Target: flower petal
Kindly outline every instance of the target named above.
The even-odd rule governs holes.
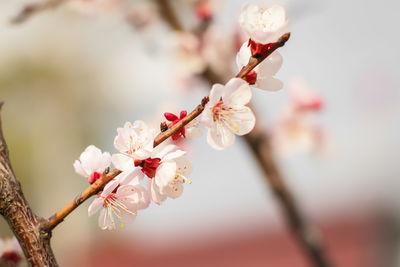
[[[80,161],[79,160],[75,160],[74,164],[73,165],[74,168],[76,172],[82,176],[86,177],[90,175],[91,174],[87,174],[85,170],[83,168]]]
[[[246,104],[251,100],[252,94],[251,89],[248,83],[242,79],[236,78],[232,78],[226,85],[226,89],[224,92],[223,99],[226,106],[242,106]]]
[[[96,197],[91,204],[88,209],[88,216],[92,216],[94,214],[102,207],[103,203],[103,199],[100,197]]]
[[[133,169],[134,167],[134,163],[133,159],[126,155],[117,153],[119,154],[113,154],[111,158],[113,165],[118,169],[122,171],[129,171]]]
[[[236,111],[237,112],[232,113],[230,117],[230,120],[224,120],[224,124],[232,131],[236,134],[239,135],[244,135],[248,133],[254,128],[256,119],[253,113],[249,107],[244,106]]]
[[[212,147],[217,150],[222,150],[230,146],[234,143],[235,137],[235,135],[226,127],[218,123],[215,123],[212,127],[208,129],[207,136],[207,141],[211,147]]]

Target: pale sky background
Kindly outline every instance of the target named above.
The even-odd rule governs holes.
[[[329,143],[327,151],[322,155],[302,153],[286,158],[281,157],[279,163],[299,203],[307,214],[318,220],[328,220],[336,216],[350,214],[355,210],[387,209],[394,214],[400,213],[400,166],[400,79],[398,63],[400,59],[400,40],[396,26],[400,24],[398,1],[356,1],[286,1],[292,37],[281,51],[285,62],[277,75],[284,83],[294,77],[302,77],[326,99],[326,107],[319,119],[326,128]],[[18,58],[37,63],[43,60],[91,70],[87,73],[79,72],[79,79],[95,77],[102,86],[101,93],[109,97],[107,109],[96,111],[105,123],[93,123],[82,114],[88,127],[95,133],[96,146],[115,153],[112,144],[116,131],[127,120],[150,119],[157,113],[163,112],[160,102],[165,101],[169,105],[189,109],[196,106],[204,92],[200,91],[190,94],[171,89],[174,85],[169,69],[171,65],[164,46],[169,41],[165,36],[135,33],[115,14],[99,18],[76,14],[66,7],[39,15],[23,25],[12,27],[7,24],[8,19],[16,12],[24,1],[0,1],[0,71],[5,72],[9,63]],[[193,185],[186,185],[182,198],[167,201],[160,207],[154,205],[140,213],[135,223],[124,230],[139,240],[145,240],[162,245],[172,239],[177,242],[198,241],[214,234],[229,234],[232,230],[241,231],[261,225],[274,229],[283,225],[277,204],[264,182],[262,175],[239,139],[234,146],[222,152],[212,150],[204,139],[193,141],[192,155],[195,168],[192,177]],[[46,187],[36,192],[35,210],[42,216],[49,216],[84,188],[84,182],[75,183],[72,189],[70,179],[82,179],[73,172],[72,163],[88,144],[73,144],[67,152],[72,158],[62,162],[42,164],[41,168],[54,170],[53,164],[70,171],[54,177],[57,191],[49,200],[45,191],[51,189]],[[74,235],[97,235],[101,230],[97,228],[97,217],[88,219],[86,213],[90,200],[73,213],[55,232],[53,236],[57,256]],[[276,93],[255,91],[253,100],[267,123],[273,120],[288,94],[284,89]],[[233,27],[244,1],[223,1],[218,16],[219,25],[229,30]],[[3,113],[7,113],[4,128],[7,133],[7,123],[13,120],[13,104],[26,101],[30,96],[23,93],[7,94]],[[17,117],[28,121],[31,116],[38,116],[33,108],[26,117]],[[68,145],[68,135],[57,142]],[[101,101],[94,92],[91,98],[94,102]],[[38,179],[36,187],[43,186]],[[0,87],[0,100],[4,98]]]

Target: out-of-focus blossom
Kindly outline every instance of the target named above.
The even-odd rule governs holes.
[[[22,250],[16,238],[14,236],[13,238],[5,239],[0,239],[0,265],[2,261],[4,263],[8,266],[15,266],[21,262],[22,258]]]
[[[216,27],[209,27],[202,37],[202,45],[201,54],[207,65],[213,72],[223,79],[229,79],[232,75],[233,70],[232,65],[237,50],[235,44],[235,40],[236,36],[229,32],[224,31]]]
[[[233,78],[225,85],[217,84],[213,85],[210,94],[210,99],[203,112],[202,119],[203,123],[208,127],[207,139],[208,143],[215,149],[220,150],[224,149],[233,144],[235,139],[235,134],[242,135],[249,133],[254,128],[255,122],[255,116],[249,107],[245,106],[250,100],[252,96],[251,90],[247,82],[238,78]]]
[[[283,84],[281,81],[273,77],[279,70],[282,65],[282,57],[277,50],[270,55],[250,72],[246,77],[247,82],[252,85],[253,83],[255,87],[265,90],[272,91],[276,91],[282,88]],[[247,41],[241,47],[236,57],[236,61],[239,71],[247,65],[251,56],[251,52]]]
[[[137,3],[129,10],[126,16],[126,20],[133,26],[137,29],[140,30],[144,30],[152,25],[158,18],[158,14],[156,6],[152,2],[148,1],[144,2],[146,3],[141,2],[141,4]]]
[[[177,32],[172,35],[172,46],[175,47],[174,60],[176,64],[179,76],[185,77],[193,75],[202,73],[206,67],[206,63],[201,55],[201,45],[199,40],[194,34],[190,33],[185,33]]]
[[[250,39],[258,43],[265,44],[273,43],[277,41],[281,35],[283,35],[287,30],[289,23],[285,16],[285,11],[283,7],[278,5],[274,5],[268,8],[262,8],[256,5],[247,3],[243,6],[242,11],[239,18],[239,22],[244,31],[249,35]]]
[[[277,123],[273,128],[272,133],[273,143],[276,150],[281,154],[290,154],[298,152],[314,150],[319,148],[322,143],[323,137],[322,127],[318,123],[315,116],[317,112],[323,108],[323,98],[317,94],[301,79],[295,79],[288,83],[288,90],[290,94],[289,103],[286,104],[282,110]]]
[[[124,229],[125,224],[132,223],[135,219],[137,215],[137,210],[147,208],[150,202],[147,192],[142,186],[129,184],[127,185],[120,185],[118,180],[114,179],[107,184],[104,189],[91,204],[88,209],[88,215],[91,216],[101,208],[102,208],[98,222],[99,226],[104,230],[115,230],[119,225]]]
[[[111,162],[111,157],[110,153],[106,152],[102,153],[100,149],[99,149],[93,145],[91,145],[86,148],[84,152],[80,155],[79,160],[76,160],[73,165],[76,172],[81,175],[87,178],[90,184],[94,183],[98,179],[99,179],[106,168],[110,166]]]
[[[213,16],[214,11],[212,5],[211,6],[211,1],[207,0],[199,0],[195,5],[195,11],[198,18],[202,20],[211,20]]]
[[[173,135],[172,134],[172,139],[175,141],[182,137],[183,138],[199,138],[202,136],[203,132],[202,128],[199,127],[199,122],[195,119],[194,119],[185,126],[181,128],[178,132]],[[180,112],[180,117],[172,113],[164,113],[165,118],[169,121],[171,122],[169,126],[170,127],[174,125],[186,117],[187,113],[185,110]]]

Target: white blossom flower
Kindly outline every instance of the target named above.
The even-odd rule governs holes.
[[[187,182],[192,183],[188,178],[192,171],[192,165],[185,155],[187,153],[172,145],[168,145],[159,152],[156,156],[159,159],[158,164],[153,177],[147,176],[151,178],[148,182],[148,188],[151,198],[155,203],[160,205],[167,197],[176,198],[182,195],[183,191],[183,183]]]
[[[153,154],[153,145],[155,134],[155,129],[149,127],[142,121],[135,121],[133,125],[129,122],[125,122],[124,128],[117,128],[118,135],[114,138],[114,147],[121,153],[112,155],[112,162],[116,168],[123,172],[117,177],[122,185],[132,182],[135,184],[139,184],[142,178],[140,170],[135,163],[140,162],[151,157]]]
[[[155,135],[155,129],[148,127],[143,121],[137,120],[139,121],[135,121],[133,125],[129,122],[126,122],[123,128],[117,128],[117,135],[114,140],[114,145],[117,150],[121,153],[128,154],[134,158],[143,160],[147,158],[152,154],[153,148],[153,143]]]
[[[252,96],[251,90],[247,82],[238,78],[232,78],[226,85],[216,84],[212,87],[209,98],[210,98],[203,112],[202,120],[208,129],[207,138],[208,143],[215,149],[220,150],[224,149],[234,143],[235,135],[244,135],[248,133],[254,128],[255,122],[255,116],[249,107],[245,106],[250,100]]]
[[[91,204],[88,209],[88,215],[91,216],[101,208],[103,208],[99,217],[98,224],[104,230],[115,230],[119,224],[121,228],[124,228],[126,223],[132,223],[135,219],[137,215],[137,210],[147,208],[150,202],[149,197],[145,188],[139,185],[133,185],[129,184],[125,185],[120,185],[118,180],[114,179],[107,184],[102,191]]]
[[[243,6],[242,11],[239,18],[239,22],[241,26],[244,30],[250,37],[254,41],[262,44],[266,44],[276,42],[279,38],[282,35],[286,32],[289,24],[285,17],[285,11],[283,7],[278,5],[274,5],[266,9],[260,7],[256,5],[247,3]]]
[[[308,86],[302,79],[297,78],[291,80],[288,84],[289,102],[283,107],[278,120],[272,128],[272,137],[274,148],[280,155],[287,155],[314,150],[318,150],[324,147],[324,134],[323,129],[317,120],[316,115],[323,107],[323,99]]]
[[[102,153],[100,149],[99,149],[93,145],[91,145],[86,148],[84,152],[80,155],[79,160],[76,160],[73,165],[76,172],[81,175],[87,178],[89,183],[91,184],[101,177],[102,173],[104,172],[106,168],[110,166],[111,160],[111,155],[107,152]]]
[[[167,146],[159,150],[159,152],[154,151],[153,155],[143,160],[133,159],[129,156],[122,154],[115,154],[112,156],[112,160],[115,166],[120,169],[129,172],[129,179],[123,178],[124,182],[129,181],[137,182],[142,180],[144,177],[148,177],[148,189],[152,200],[157,204],[161,204],[167,197],[176,198],[182,194],[183,190],[182,184],[186,181],[190,182],[187,177],[191,173],[192,169],[191,164],[185,156],[185,152],[177,149],[176,145],[167,145]]]
[[[250,85],[254,84],[255,87],[265,90],[272,91],[276,91],[281,89],[283,85],[281,81],[273,77],[279,70],[282,65],[282,55],[277,51],[275,51],[270,55],[257,66],[247,75],[251,77],[246,76],[246,80]],[[247,65],[251,56],[251,49],[246,41],[241,47],[236,57],[236,61],[239,71],[245,66]]]
[[[12,238],[4,239],[0,239],[0,259],[5,262],[11,266],[15,266],[22,260],[21,253],[22,255],[22,250],[16,238],[14,237]]]

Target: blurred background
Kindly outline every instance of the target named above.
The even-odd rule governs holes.
[[[74,172],[72,163],[89,144],[114,153],[113,142],[117,127],[121,127],[125,121],[146,120],[157,127],[163,113],[194,108],[210,85],[190,76],[203,64],[182,56],[177,50],[183,42],[156,14],[156,2],[131,0],[129,4],[103,0],[107,5],[96,6],[90,1],[78,0],[38,14],[21,25],[11,25],[10,21],[29,0],[0,1],[0,100],[5,102],[2,112],[3,128],[14,170],[35,213],[44,217],[50,216],[87,187],[87,181]],[[290,99],[288,83],[301,79],[324,99],[324,108],[315,119],[323,130],[323,144],[316,149],[302,146],[288,153],[276,153],[279,165],[301,209],[321,230],[328,254],[337,267],[400,267],[400,119],[400,75],[398,66],[400,41],[395,28],[400,22],[397,1],[332,1],[295,0],[278,2],[286,7],[292,35],[290,41],[280,51],[284,59],[283,66],[276,76],[285,83],[282,91],[272,93],[254,89],[253,101],[259,112],[258,121],[267,128],[277,123],[280,112]],[[222,151],[214,151],[203,138],[185,143],[195,167],[191,185],[186,185],[183,196],[141,211],[134,224],[115,232],[102,231],[97,224],[97,216],[87,218],[88,200],[53,231],[52,241],[54,252],[61,266],[256,266],[295,267],[310,266],[301,248],[286,227],[278,205],[254,159],[239,137],[234,146]],[[213,1],[213,29],[223,47],[236,47],[233,38],[239,32],[237,19],[244,1]],[[198,23],[192,9],[193,1],[172,1],[177,14],[189,29]],[[237,71],[232,54],[211,54],[213,59],[221,57],[232,75]],[[0,237],[12,235],[3,218],[0,222]]]

